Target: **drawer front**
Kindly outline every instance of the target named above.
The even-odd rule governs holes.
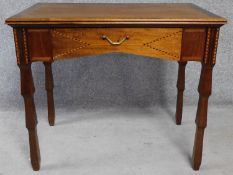
[[[181,54],[182,33],[182,29],[178,28],[113,28],[71,28],[67,29],[53,29],[50,31],[51,33],[53,52],[53,59],[55,60],[90,55],[95,55],[108,53],[115,52],[121,52],[140,55],[159,58],[163,59],[176,60],[180,60]]]

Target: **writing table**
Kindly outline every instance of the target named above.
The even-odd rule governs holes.
[[[81,4],[59,3],[39,3],[14,16],[7,19],[5,23],[13,27],[17,63],[20,69],[21,85],[21,93],[24,99],[25,105],[26,126],[29,132],[30,154],[33,170],[40,170],[40,155],[38,139],[36,127],[37,121],[36,110],[33,97],[35,91],[31,68],[31,63],[38,61],[43,62],[45,67],[45,84],[47,92],[48,112],[49,125],[54,126],[55,116],[53,93],[53,78],[51,65],[54,61],[77,57],[115,52],[122,52],[136,54],[156,58],[164,59],[172,61],[177,61],[179,65],[177,86],[178,92],[177,98],[176,119],[177,125],[181,124],[183,101],[183,94],[185,87],[185,68],[188,61],[196,61],[202,64],[200,80],[198,89],[199,95],[199,99],[196,118],[196,133],[193,151],[192,160],[193,169],[198,171],[201,164],[204,132],[207,124],[207,117],[208,99],[211,94],[212,78],[212,71],[216,61],[216,57],[219,33],[220,27],[226,23],[225,19],[191,4]]]

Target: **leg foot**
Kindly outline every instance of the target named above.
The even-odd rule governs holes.
[[[180,125],[182,120],[183,104],[183,93],[185,89],[185,69],[187,62],[178,62],[179,64],[178,76],[177,85],[177,90],[178,92],[177,97],[176,114],[176,124],[179,125]]]
[[[192,161],[192,165],[194,170],[199,170],[201,164],[202,158],[203,143],[204,133],[204,128],[198,128],[197,126],[196,131],[194,146],[193,151]]]
[[[37,133],[36,127],[34,130],[28,130],[29,134],[30,151],[31,164],[34,171],[39,171],[40,167],[40,162],[41,158],[40,157],[39,145]]]
[[[54,105],[53,90],[54,86],[53,81],[52,69],[51,64],[50,62],[44,62],[45,70],[45,88],[47,92],[47,97],[48,113],[48,118],[49,124],[50,126],[54,126],[55,122],[55,112]]]

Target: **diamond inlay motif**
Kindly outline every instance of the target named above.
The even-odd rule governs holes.
[[[163,54],[169,56],[173,57],[177,59],[181,58],[180,57],[180,50],[173,49],[178,47],[175,46],[177,45],[177,41],[180,40],[180,39],[182,32],[181,30],[179,31],[165,35],[159,38],[157,38],[149,42],[142,44],[145,46]]]

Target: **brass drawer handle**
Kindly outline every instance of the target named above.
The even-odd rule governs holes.
[[[124,37],[124,38],[117,42],[112,41],[109,37],[108,39],[108,36],[104,35],[102,35],[102,39],[105,40],[106,40],[112,45],[120,45],[125,41],[129,39],[129,36]]]

